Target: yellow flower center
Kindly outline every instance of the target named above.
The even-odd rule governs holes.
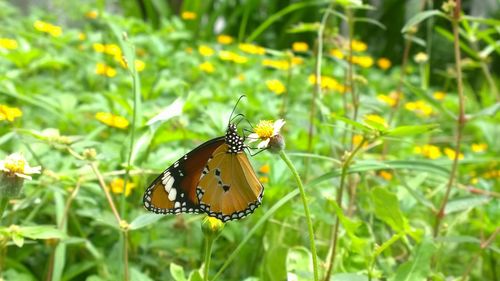
[[[254,131],[259,137],[259,138],[264,139],[270,138],[272,136],[274,128],[273,126],[273,122],[269,120],[262,120],[255,126]]]
[[[10,171],[13,175],[15,173],[24,174],[25,160],[16,158],[7,157],[4,164],[4,167]]]

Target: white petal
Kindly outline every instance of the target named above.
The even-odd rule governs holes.
[[[283,126],[286,122],[282,119],[279,119],[275,121],[273,127],[273,136],[279,134],[279,132]]]
[[[255,133],[253,133],[249,135],[248,134],[247,139],[249,139],[249,143],[257,141],[259,138],[259,136]]]
[[[260,149],[268,148],[267,147],[270,141],[270,138],[267,139],[259,143],[257,147]]]
[[[19,173],[15,173],[16,176],[29,180],[32,180],[31,176]]]

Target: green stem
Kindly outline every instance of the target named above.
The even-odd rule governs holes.
[[[463,91],[463,87],[461,63],[459,29],[460,13],[461,1],[459,0],[455,3],[457,3],[452,21],[452,26],[454,38],[455,65],[457,78],[457,89],[459,97],[459,104],[455,142],[455,156],[453,160],[449,179],[447,185],[445,194],[440,206],[438,213],[436,214],[436,218],[433,230],[433,236],[438,237],[441,223],[445,215],[445,209],[453,186],[457,176],[458,164],[460,152],[462,136],[466,121],[465,112],[465,99]]]
[[[0,200],[0,222],[3,216],[3,214],[8,204],[9,200],[9,198],[2,196]]]
[[[364,145],[367,141],[367,139],[363,137],[363,138],[359,145],[351,152],[343,163],[341,173],[340,186],[337,195],[336,202],[340,209],[342,209],[342,202],[343,192],[345,188],[345,183],[350,165],[355,156]],[[327,270],[324,279],[326,281],[330,280],[331,273],[333,269],[333,266],[335,261],[337,246],[339,225],[340,223],[339,218],[337,215],[333,228],[332,233],[330,253],[330,257],[327,266]]]
[[[205,249],[204,268],[204,281],[208,281],[209,280],[208,275],[209,277],[209,270],[211,259],[211,253],[214,240],[214,237],[210,236],[206,236],[205,241]]]
[[[314,280],[317,281],[319,280],[318,265],[314,235],[314,231],[310,214],[309,208],[307,202],[307,200],[304,189],[303,184],[299,175],[293,164],[290,160],[286,154],[284,150],[281,150],[279,154],[282,159],[286,164],[292,173],[297,183],[300,193],[303,205],[308,227],[308,232],[310,244],[311,251],[313,259]]]

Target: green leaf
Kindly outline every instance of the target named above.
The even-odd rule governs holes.
[[[19,232],[22,236],[27,238],[34,239],[61,239],[66,237],[66,234],[62,231],[58,229],[53,226],[30,226],[26,227],[20,227]]]
[[[263,257],[263,268],[264,274],[263,272],[264,277],[263,279],[271,281],[278,281],[286,279],[287,275],[287,268],[286,264],[287,260],[288,247],[277,245],[273,245],[275,246],[270,246],[268,250]]]
[[[410,261],[408,261],[399,267],[394,278],[390,280],[399,281],[415,281],[426,280],[429,275],[430,271],[430,264],[434,253],[436,248],[432,241],[426,239],[419,245],[415,253]]]
[[[397,241],[402,238],[405,234],[404,232],[399,232],[401,233],[394,234],[390,239],[386,241],[381,245],[377,247],[376,248],[373,254],[373,261],[378,256],[384,251]]]
[[[313,32],[317,32],[319,29],[321,25],[319,22],[314,22],[312,23],[299,23],[293,26],[287,30],[287,33],[296,33]]]
[[[187,281],[187,279],[186,279],[183,267],[176,264],[172,262],[170,265],[170,272],[175,281]]]
[[[368,281],[369,279],[366,275],[362,275],[357,273],[337,273],[333,275],[332,276],[332,281]]]
[[[386,26],[380,22],[371,18],[368,18],[363,17],[359,18],[355,18],[354,21],[355,22],[365,22],[376,26],[384,30],[386,30]]]
[[[365,248],[366,244],[366,241],[358,237],[355,233],[356,231],[362,223],[359,221],[354,221],[350,219],[345,216],[342,210],[335,201],[330,201],[330,203],[334,209],[334,210],[345,230],[352,242],[352,250],[355,252],[361,252],[361,250]]]
[[[296,10],[302,9],[310,6],[314,6],[323,5],[329,3],[329,1],[322,0],[318,1],[313,1],[299,2],[291,4],[287,6],[283,9],[270,16],[261,24],[247,37],[246,42],[252,42],[267,29],[270,25],[279,20],[286,15]]]
[[[488,197],[484,196],[480,196],[478,197],[471,197],[458,199],[450,200],[447,204],[445,208],[445,214],[449,214],[451,213],[458,212],[470,209],[478,206],[484,204],[488,203],[491,199]]]
[[[130,224],[130,230],[136,230],[142,228],[151,224],[155,223],[165,216],[151,213],[145,213],[147,214],[142,214],[135,218]]]
[[[190,281],[203,281],[203,278],[200,272],[201,271],[195,270],[191,272],[188,279]]]
[[[297,277],[292,280],[303,281],[308,281],[313,279],[312,272],[313,271],[312,264],[312,256],[309,250],[303,247],[294,247],[288,251],[286,259],[286,268],[287,272],[288,280],[291,280],[290,275]]]
[[[413,17],[406,23],[402,29],[401,33],[405,33],[410,29],[430,17],[437,16],[444,17],[442,18],[447,18],[447,16],[442,12],[438,10],[428,10],[417,14]]]
[[[371,132],[374,130],[369,127],[365,125],[347,118],[339,116],[333,116],[334,119],[341,121],[352,126],[361,130],[365,132]]]
[[[426,133],[434,130],[439,127],[439,124],[428,124],[426,125],[402,126],[397,127],[393,129],[387,130],[384,135],[385,136],[400,137],[418,135]]]
[[[22,247],[24,243],[24,237],[18,233],[13,233],[12,232],[11,237],[15,245],[19,247]]]
[[[384,188],[377,187],[372,190],[372,196],[375,207],[375,213],[376,217],[383,221],[391,227],[394,231],[399,232],[403,232],[409,229],[409,226],[407,221],[400,209],[399,205],[399,201],[396,195]]]

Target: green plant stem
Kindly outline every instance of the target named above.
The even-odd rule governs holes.
[[[355,156],[364,145],[366,143],[367,139],[363,137],[362,141],[359,144],[353,151],[349,153],[346,159],[343,163],[341,172],[340,185],[337,193],[336,202],[340,209],[342,209],[342,201],[343,193],[345,188],[345,184],[349,168],[351,163]],[[330,280],[330,279],[334,264],[336,255],[337,246],[339,227],[340,221],[338,216],[337,216],[332,230],[332,234],[330,246],[329,257],[327,265],[327,270],[324,279],[326,281]]]
[[[480,247],[480,251],[474,256],[469,264],[466,269],[463,275],[462,276],[461,281],[465,281],[469,279],[467,278],[474,267],[475,264],[479,258],[484,249],[488,248],[490,244],[494,241],[496,237],[500,232],[500,227],[497,227],[496,229],[489,238],[485,241],[481,243]]]
[[[442,221],[445,215],[445,210],[450,194],[451,190],[456,179],[462,136],[466,121],[464,104],[465,100],[463,92],[463,87],[461,61],[459,31],[459,25],[461,1],[457,0],[454,15],[452,19],[452,26],[454,38],[454,45],[455,63],[457,79],[457,89],[459,97],[459,109],[457,120],[457,125],[455,139],[455,156],[453,160],[449,179],[446,188],[445,194],[438,211],[436,215],[436,218],[433,230],[433,236],[437,237],[439,233],[439,229]]]
[[[210,236],[206,236],[205,241],[205,248],[204,267],[204,272],[203,279],[204,281],[208,281],[209,280],[208,275],[209,277],[209,269],[211,260],[211,256],[212,248],[214,240],[214,237]]]
[[[0,200],[0,222],[3,216],[3,214],[8,204],[9,200],[9,198],[2,196]]]
[[[124,236],[123,246],[124,270],[124,280],[127,281],[129,280],[128,261],[128,237],[127,230],[122,227],[123,222],[119,214],[111,196],[107,187],[106,186],[104,179],[97,166],[95,162],[91,162],[90,165],[92,169],[98,180],[99,184],[103,190],[105,194],[105,196],[119,226]]]
[[[323,49],[323,39],[326,22],[328,18],[333,7],[333,1],[328,7],[322,17],[321,23],[318,30],[317,45],[315,65],[315,82],[313,91],[313,95],[311,103],[308,134],[307,148],[307,152],[311,154],[312,148],[312,142],[314,134],[314,120],[316,113],[316,99],[322,96],[321,80],[321,76]],[[307,182],[307,178],[309,167],[309,158],[305,158],[305,162],[304,177]]]
[[[293,164],[286,154],[284,150],[281,150],[279,154],[282,159],[286,164],[292,173],[297,183],[303,204],[305,214],[308,227],[308,232],[313,262],[314,280],[317,281],[319,280],[318,265],[315,242],[314,237],[314,231],[311,218],[306,196],[303,185],[302,181],[298,173]]]

